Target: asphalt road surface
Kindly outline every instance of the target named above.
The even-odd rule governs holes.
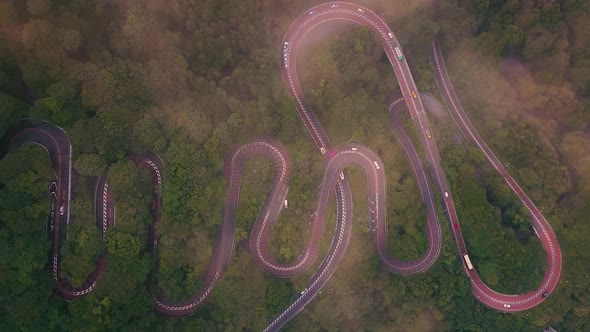
[[[51,198],[54,207],[50,222],[53,233],[51,237],[52,243],[51,260],[50,264],[53,276],[57,283],[55,290],[56,294],[66,300],[72,300],[88,293],[93,290],[99,277],[106,267],[106,260],[104,256],[100,258],[96,268],[86,279],[82,286],[72,286],[70,280],[61,276],[61,267],[60,263],[62,259],[61,250],[67,235],[67,227],[69,223],[69,212],[71,181],[71,146],[68,138],[63,130],[49,123],[25,119],[10,127],[3,139],[2,152],[6,151],[11,147],[18,147],[28,144],[35,144],[44,148],[48,153],[55,176],[56,189],[50,187],[51,192],[56,192],[55,198]]]
[[[352,3],[330,2],[313,7],[294,20],[284,37],[282,43],[282,76],[291,95],[295,98],[297,111],[317,147],[329,159],[320,195],[318,218],[323,219],[323,199],[330,191],[334,178],[338,177],[344,164],[354,162],[363,168],[368,177],[369,209],[369,226],[372,231],[376,245],[376,250],[389,270],[400,275],[414,274],[424,271],[432,265],[440,252],[441,239],[440,226],[437,219],[431,192],[415,150],[407,138],[401,137],[400,142],[404,148],[414,170],[427,208],[428,220],[426,236],[430,244],[427,253],[417,261],[406,262],[387,255],[385,211],[386,194],[382,163],[376,154],[361,146],[351,146],[335,149],[330,149],[328,138],[312,110],[306,102],[297,76],[296,65],[296,54],[302,39],[319,24],[337,20],[351,21],[371,28],[378,33],[385,51],[393,67],[401,87],[404,98],[411,101],[415,109],[417,104],[421,107],[420,99],[413,99],[417,91],[406,62],[400,63],[395,52],[396,46],[401,51],[399,44],[393,33],[382,19],[369,9]],[[295,302],[269,324],[266,331],[275,331],[279,329],[306,306],[321,288],[315,286],[313,277],[312,282]],[[352,213],[347,207],[339,206],[338,216],[346,216],[336,222],[342,230],[350,229],[347,217]],[[332,276],[338,264],[326,265],[322,264],[315,275]],[[334,250],[334,245],[342,242],[332,240],[331,250],[335,251],[333,255],[341,258],[347,246]],[[340,190],[345,198],[351,194],[348,190]],[[372,168],[367,164],[367,160],[372,160]],[[347,240],[350,236],[349,232],[343,235]],[[339,158],[342,153],[349,158]],[[334,257],[330,252],[327,259]]]
[[[431,189],[419,156],[403,129],[399,127],[398,112],[408,110],[415,125],[433,181],[438,186],[465,271],[470,279],[474,296],[482,303],[494,309],[506,312],[526,310],[542,302],[557,284],[561,271],[561,253],[554,233],[548,222],[483,141],[463,111],[446,72],[438,43],[434,41],[431,59],[436,69],[436,78],[452,118],[465,137],[482,150],[486,158],[501,175],[531,213],[534,229],[546,250],[549,268],[539,289],[523,295],[507,295],[496,293],[485,285],[463,258],[467,253],[449,186],[440,163],[440,156],[421,99],[406,61],[398,56],[404,52],[394,34],[380,17],[365,7],[350,3],[328,2],[311,8],[293,21],[282,42],[282,75],[289,91],[296,101],[297,112],[325,161],[325,172],[316,209],[310,224],[310,238],[297,259],[289,264],[282,264],[270,254],[268,248],[271,229],[281,210],[288,190],[290,164],[285,147],[271,138],[263,138],[228,151],[224,163],[224,176],[227,186],[227,197],[212,256],[203,280],[203,287],[184,301],[176,302],[168,300],[164,293],[155,287],[156,276],[152,276],[152,295],[157,310],[163,315],[181,317],[193,314],[207,299],[231,258],[234,244],[235,214],[238,205],[243,163],[252,156],[261,155],[271,159],[275,171],[271,190],[255,224],[249,242],[251,254],[256,263],[269,273],[286,278],[300,274],[310,268],[318,258],[321,239],[325,230],[328,205],[332,193],[336,195],[337,215],[336,228],[328,253],[311,279],[308,286],[284,312],[269,323],[267,331],[277,331],[309,304],[332,276],[344,255],[350,238],[352,210],[351,190],[343,171],[348,164],[360,165],[367,177],[367,191],[369,198],[368,225],[374,238],[376,249],[388,270],[399,275],[408,275],[423,272],[432,265],[440,253],[441,241],[441,230]],[[402,261],[387,254],[386,189],[383,164],[378,155],[362,145],[351,144],[334,148],[311,108],[306,103],[296,73],[296,53],[301,41],[315,26],[334,20],[345,20],[369,27],[377,33],[399,83],[401,95],[392,95],[388,100],[394,128],[416,176],[419,189],[427,211],[426,237],[429,243],[426,253],[416,261]],[[40,145],[46,149],[56,174],[53,221],[52,271],[57,284],[56,291],[62,298],[69,300],[85,295],[94,288],[101,273],[106,267],[106,257],[101,257],[96,269],[81,287],[74,287],[67,278],[61,278],[60,267],[60,249],[65,239],[68,224],[71,180],[71,145],[64,131],[48,123],[22,120],[7,133],[3,148],[31,143]],[[95,197],[97,225],[101,230],[105,241],[108,228],[116,224],[116,213],[106,177],[100,177],[97,183]],[[164,162],[156,155],[148,151],[145,155],[129,157],[137,166],[150,171],[153,187],[158,188],[162,183]],[[157,189],[153,191],[152,212],[155,226],[160,220],[162,199]],[[148,243],[153,253],[158,243],[157,228],[151,225],[148,232]]]
[[[500,161],[482,139],[462,108],[458,98],[451,83],[445,67],[439,42],[435,39],[432,44],[432,51],[430,57],[432,63],[435,68],[435,77],[439,88],[453,120],[462,133],[471,143],[482,151],[486,159],[500,174],[511,189],[530,213],[532,221],[532,227],[539,238],[546,253],[548,267],[541,284],[535,291],[519,295],[509,295],[497,293],[484,284],[478,275],[475,269],[464,268],[471,281],[473,295],[483,304],[494,309],[506,312],[515,312],[529,309],[543,302],[556,287],[560,277],[562,265],[561,251],[552,227],[532,201],[514,180]],[[464,243],[460,228],[452,228],[459,252],[461,256],[468,253]],[[451,196],[444,201],[451,223],[458,223],[456,213]],[[446,181],[442,190],[448,189]]]

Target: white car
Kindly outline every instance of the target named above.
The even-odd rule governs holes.
[[[314,11],[310,11],[309,14],[312,15],[313,15]]]
[[[288,208],[288,201],[286,198],[284,201],[284,208]]]
[[[357,151],[358,149],[356,147],[352,147],[352,151]]]
[[[505,309],[506,308],[510,308],[511,307],[510,304],[504,304]]]
[[[377,161],[374,161],[373,163],[376,168],[376,169],[380,169],[380,167]]]
[[[60,214],[60,215],[64,215],[65,210],[64,207],[65,206],[61,206],[59,210]]]
[[[390,31],[388,34],[389,38],[393,39],[393,35]]]
[[[326,152],[326,149],[323,147],[321,147],[320,150],[323,156]]]
[[[364,10],[360,8],[358,8],[357,11],[361,13],[364,13]]]
[[[444,195],[447,199],[449,197],[448,192],[444,192]]]
[[[342,172],[340,172],[340,179],[343,180],[344,180],[344,173]]]
[[[337,4],[333,4],[332,3],[331,8],[335,8],[339,6]]]

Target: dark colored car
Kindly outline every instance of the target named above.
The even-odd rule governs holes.
[[[544,298],[548,296],[548,292],[545,291],[542,295],[543,299]]]

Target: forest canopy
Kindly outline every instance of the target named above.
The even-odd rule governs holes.
[[[226,193],[222,175],[223,158],[230,146],[242,144],[262,136],[272,136],[287,146],[293,165],[288,208],[279,218],[271,240],[271,249],[276,258],[288,262],[296,257],[309,236],[308,221],[324,171],[321,157],[299,118],[281,77],[281,41],[292,20],[319,1],[217,0],[126,1],[104,0],[0,0],[0,136],[21,117],[45,120],[63,128],[71,140],[76,181],[72,188],[71,215],[63,271],[77,285],[93,270],[101,254],[108,251],[108,269],[96,289],[82,299],[65,303],[52,294],[53,280],[48,267],[50,247],[45,228],[49,206],[46,187],[54,176],[45,150],[35,146],[9,150],[0,161],[0,330],[86,331],[91,330],[261,330],[296,298],[313,272],[287,281],[265,274],[249,257],[247,239],[269,190],[273,167],[267,161],[255,159],[246,163],[236,223],[235,253],[208,303],[190,318],[172,320],[155,314],[147,283],[150,273],[157,273],[158,286],[172,299],[183,299],[199,289],[212,251]],[[440,206],[439,213],[443,227],[443,250],[436,264],[427,273],[405,278],[389,274],[376,257],[366,223],[365,179],[360,169],[346,169],[354,192],[353,236],[347,254],[327,287],[284,330],[312,330],[537,331],[549,325],[561,331],[590,331],[590,250],[587,239],[590,235],[590,21],[589,0],[466,1],[440,0],[432,10],[430,1],[365,1],[358,1],[382,15],[399,38],[420,90],[439,96],[428,55],[434,35],[440,37],[450,76],[466,111],[485,140],[549,220],[558,237],[564,259],[561,281],[553,295],[537,308],[510,316],[488,309],[474,299]],[[391,128],[385,99],[398,86],[377,37],[368,29],[340,23],[332,30],[322,27],[303,44],[298,66],[304,94],[335,146],[354,141],[377,151],[386,166],[390,253],[415,260],[425,250],[424,210],[414,176]],[[519,293],[536,289],[547,266],[538,240],[530,235],[529,216],[479,152],[463,143],[449,116],[431,120],[469,248],[482,279],[498,292]],[[159,248],[153,257],[146,249],[147,228],[153,221],[148,209],[151,196],[150,177],[127,158],[148,150],[158,153],[165,165]],[[95,225],[92,197],[97,175],[108,175],[115,197],[118,221],[104,244]],[[417,144],[408,114],[403,115],[405,126]],[[328,228],[334,223],[335,211],[332,207]],[[329,246],[331,230],[322,245]]]

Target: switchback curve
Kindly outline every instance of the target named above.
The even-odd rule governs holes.
[[[525,294],[515,295],[501,294],[496,292],[484,284],[474,268],[470,269],[464,264],[465,272],[469,276],[472,287],[472,292],[478,301],[491,308],[506,312],[516,312],[526,310],[542,303],[557,286],[561,275],[562,263],[561,251],[552,227],[538,208],[520,187],[481,137],[467,116],[461,105],[452,85],[444,64],[441,48],[437,38],[432,41],[432,51],[429,58],[435,69],[435,77],[436,81],[453,120],[458,128],[470,143],[482,151],[486,159],[495,170],[502,176],[506,183],[529,212],[532,220],[532,226],[535,233],[540,239],[547,256],[548,268],[539,287],[535,290]],[[460,228],[452,227],[453,232],[460,255],[467,255],[467,251]],[[453,224],[458,223],[456,211],[452,200],[450,196],[444,201],[449,219]]]
[[[294,20],[284,37],[282,43],[282,70],[283,78],[291,95],[295,98],[297,111],[317,146],[323,148],[328,139],[314,113],[305,101],[302,89],[297,76],[296,65],[297,52],[300,44],[307,34],[317,26],[324,23],[336,20],[343,20],[348,21],[371,28],[378,34],[384,50],[387,55],[401,86],[408,86],[410,81],[413,86],[413,80],[409,71],[405,72],[395,53],[397,47],[401,53],[401,48],[395,36],[381,17],[367,8],[356,4],[343,2],[331,2],[314,6]],[[399,275],[410,275],[422,272],[429,268],[437,258],[440,252],[441,234],[430,189],[417,154],[411,143],[401,137],[400,142],[407,154],[418,180],[419,188],[423,196],[428,213],[428,226],[426,234],[429,246],[425,255],[414,261],[403,261],[387,254],[387,230],[385,221],[376,223],[385,225],[382,227],[373,227],[376,221],[371,212],[371,218],[370,227],[374,234],[376,250],[388,270]],[[404,96],[409,96],[412,101],[412,93],[417,91],[415,87],[411,91],[409,87],[403,91]]]
[[[302,39],[314,26],[332,20],[346,20],[370,27],[377,32],[400,84],[401,91],[417,129],[434,179],[444,196],[443,202],[452,225],[453,234],[461,255],[467,255],[448,185],[440,164],[438,150],[431,136],[421,100],[407,64],[398,60],[402,53],[399,43],[385,22],[376,14],[364,7],[352,3],[330,2],[312,8],[294,21],[283,40],[283,77],[296,101],[298,112],[317,147],[325,155],[330,147],[329,140],[314,114],[305,103],[296,74],[296,51]],[[159,311],[172,316],[184,316],[192,314],[211,292],[213,285],[230,259],[233,248],[233,221],[231,209],[238,205],[239,183],[236,160],[259,153],[271,157],[279,175],[275,175],[272,192],[267,198],[262,219],[257,222],[250,242],[254,259],[270,273],[286,277],[300,273],[311,266],[317,255],[313,238],[308,243],[301,258],[291,265],[282,265],[267,254],[267,224],[279,211],[286,187],[285,179],[286,167],[281,153],[278,144],[262,140],[243,149],[243,157],[237,149],[232,155],[229,171],[224,166],[224,174],[228,180],[228,198],[219,235],[205,278],[205,287],[180,304],[172,304],[154,291],[153,296]],[[269,325],[268,330],[277,330],[304,308],[313,298],[335,270],[345,251],[350,234],[351,199],[349,186],[341,170],[346,163],[357,163],[364,169],[368,179],[369,192],[375,195],[375,208],[370,214],[372,220],[377,220],[377,229],[384,229],[385,206],[376,202],[386,196],[382,164],[375,154],[362,146],[349,145],[332,150],[326,158],[326,168],[318,210],[318,221],[314,220],[312,234],[323,233],[324,212],[331,190],[336,187],[338,214],[335,234],[329,253],[312,279],[310,286],[291,306]],[[533,216],[533,227],[541,238],[548,257],[550,267],[540,288],[534,292],[519,296],[498,294],[483,284],[475,271],[464,263],[465,272],[471,278],[474,295],[484,304],[495,309],[508,312],[525,310],[541,303],[557,284],[561,270],[561,253],[550,225],[481,139],[461,109],[446,73],[441,70],[442,56],[435,43],[433,56],[437,69],[437,80],[442,86],[446,102],[452,105],[451,114],[459,127],[484,153],[489,162],[499,171]],[[40,144],[47,150],[57,173],[57,206],[64,206],[68,212],[55,224],[53,273],[58,283],[58,292],[68,299],[84,295],[94,288],[97,279],[104,267],[104,256],[93,274],[81,288],[73,288],[67,280],[60,279],[59,263],[60,232],[69,221],[69,201],[71,170],[71,147],[63,131],[45,123],[31,125],[15,135],[12,144],[19,145],[29,142]],[[140,158],[133,161],[146,163],[153,169],[155,182],[161,183],[161,166],[149,158]],[[103,218],[103,229],[109,226],[108,218]],[[153,234],[153,243],[157,246],[157,235]],[[418,269],[414,273],[425,270],[429,265]]]

